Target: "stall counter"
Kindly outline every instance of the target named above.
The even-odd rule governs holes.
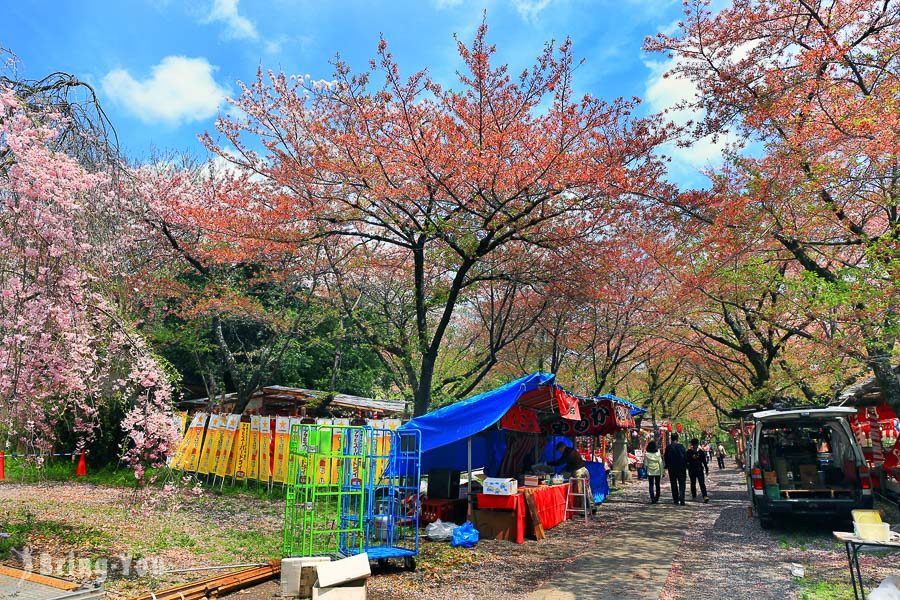
[[[537,487],[522,487],[516,495],[499,495],[477,494],[477,503],[478,509],[496,509],[513,511],[515,516],[515,541],[520,544],[524,543],[527,521],[527,508],[524,496],[529,495],[534,498],[541,524],[544,529],[550,529],[562,523],[566,518],[568,483],[557,485],[548,485]]]

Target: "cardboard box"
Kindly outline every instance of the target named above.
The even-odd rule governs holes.
[[[478,531],[481,539],[486,539],[509,540],[514,541],[516,537],[516,517],[514,511],[482,509],[473,511],[473,523]]]
[[[524,475],[524,486],[535,487],[540,486],[543,479],[543,476],[533,475]]]
[[[316,568],[319,588],[325,588],[337,586],[348,582],[368,578],[371,574],[369,560],[366,552],[358,555],[336,561],[325,563],[317,563]]]
[[[312,587],[317,579],[316,564],[331,561],[331,557],[290,557],[282,560],[281,577],[281,596],[292,598],[309,598],[312,593]]]
[[[765,485],[778,485],[778,478],[776,472],[772,471],[764,471],[763,473]]]
[[[312,591],[312,600],[366,600],[367,596],[367,583],[365,579],[345,583],[339,586],[321,587],[317,582]]]
[[[490,495],[514,495],[518,493],[517,484],[517,480],[510,478],[491,478],[489,477],[484,479],[483,484],[483,493]]]

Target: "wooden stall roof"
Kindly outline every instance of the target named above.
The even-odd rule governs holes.
[[[848,406],[874,406],[883,402],[883,395],[874,376],[846,388],[838,395],[836,404]],[[900,380],[900,365],[892,367]]]
[[[251,402],[258,402],[263,409],[290,409],[330,395],[330,392],[293,387],[277,386],[265,386],[255,393]],[[380,400],[344,394],[336,393],[328,406],[348,411],[369,412],[375,412],[387,416],[402,415],[406,409],[406,404],[400,401]],[[183,400],[178,403],[181,408],[199,410],[208,406],[209,398],[198,398],[196,399]],[[225,395],[224,400],[225,404],[234,402],[237,396],[233,392]]]

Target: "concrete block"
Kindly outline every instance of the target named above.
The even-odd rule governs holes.
[[[369,577],[371,573],[368,556],[365,552],[359,555],[328,563],[320,563],[316,564],[316,568],[318,577],[318,587],[323,588],[337,586],[344,583]]]
[[[314,566],[323,562],[330,562],[330,557],[291,557],[282,560],[281,573],[281,596],[291,598],[309,598],[311,594],[311,588],[317,577]]]
[[[367,596],[367,583],[365,579],[361,579],[344,583],[338,586],[322,587],[317,582],[312,591],[312,600],[366,600]]]

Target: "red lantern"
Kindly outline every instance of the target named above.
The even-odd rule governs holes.
[[[679,424],[676,424],[676,429],[678,433],[682,433],[683,429],[683,427],[681,423],[677,423]]]
[[[666,427],[667,427],[667,431],[670,432],[672,431],[672,427],[670,423],[668,423]]]

